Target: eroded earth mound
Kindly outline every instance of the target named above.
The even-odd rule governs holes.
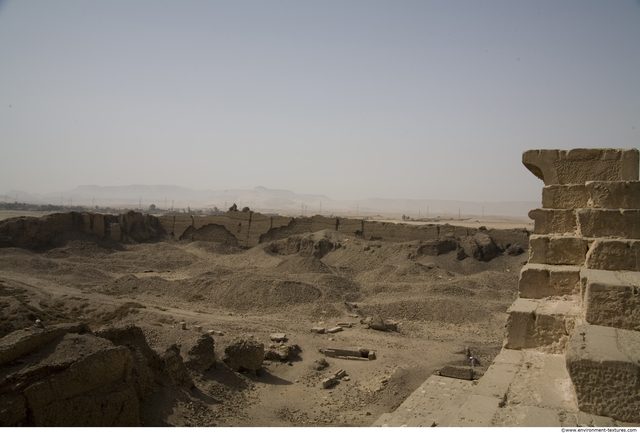
[[[31,223],[34,242],[21,231],[18,220],[0,221],[0,408],[0,425],[285,426],[368,426],[383,412],[391,412],[431,374],[447,365],[468,365],[468,349],[487,366],[502,346],[507,308],[516,297],[519,272],[526,259],[514,245],[527,243],[507,232],[487,231],[436,239],[399,242],[365,239],[332,230],[286,236],[249,248],[201,239],[174,240],[166,236],[152,218],[109,216],[91,220],[79,214]],[[256,364],[231,368],[223,362],[237,338],[249,338],[266,353],[285,353],[281,356],[268,355],[256,371]],[[319,351],[331,348],[376,353],[369,361],[326,357]],[[378,331],[360,320],[375,316],[394,326]],[[322,387],[323,380],[342,370],[347,374],[326,390]],[[275,344],[268,337],[274,333],[286,334],[286,341]],[[55,222],[70,219],[70,227]]]

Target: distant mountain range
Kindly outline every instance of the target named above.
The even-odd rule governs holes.
[[[478,202],[447,200],[426,200],[371,198],[360,200],[333,200],[324,195],[298,194],[288,190],[270,189],[260,186],[253,189],[213,190],[195,190],[173,185],[145,185],[111,186],[82,185],[72,190],[51,194],[33,194],[17,190],[10,191],[0,197],[0,202],[21,202],[39,204],[95,206],[120,208],[121,207],[147,209],[152,204],[161,209],[206,208],[216,207],[224,211],[234,203],[240,208],[247,206],[253,210],[265,213],[281,213],[289,215],[327,215],[334,214],[367,216],[381,214],[407,215],[413,218],[432,218],[442,215],[482,216],[487,215],[526,217],[529,210],[540,207],[540,203],[532,201]]]

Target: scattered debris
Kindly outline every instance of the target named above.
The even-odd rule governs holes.
[[[368,325],[372,329],[384,331],[388,330],[384,320],[379,314],[375,314],[374,316],[368,317],[367,317],[363,323]]]
[[[397,332],[398,330],[398,322],[391,320],[386,320],[385,323],[386,328],[390,330],[391,331]]]
[[[338,349],[328,348],[326,349],[320,349],[320,352],[324,354],[325,356],[342,359],[357,360],[367,361],[368,360],[376,360],[375,352],[365,349],[352,350],[344,349]]]
[[[320,359],[315,361],[313,366],[315,370],[320,371],[324,369],[329,365],[325,358],[320,358]]]
[[[343,330],[343,328],[339,326],[338,326],[331,328],[325,331],[328,333],[335,333],[339,332]]]
[[[312,327],[311,330],[311,332],[320,334],[324,334],[325,332],[325,328],[323,327]]]
[[[330,377],[322,380],[322,388],[326,389],[327,388],[328,388],[339,381],[334,377]]]
[[[328,388],[336,383],[342,378],[346,376],[346,371],[341,369],[336,372],[330,377],[326,378],[322,380],[322,386],[324,389]]]
[[[299,356],[297,355],[303,351],[297,344],[291,345],[281,344],[279,345],[271,345],[269,349],[265,352],[264,357],[265,360],[290,361]]]
[[[352,323],[346,322],[340,322],[335,326],[351,328],[352,327]]]

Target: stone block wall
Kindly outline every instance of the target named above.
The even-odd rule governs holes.
[[[640,206],[639,153],[637,149],[574,149],[570,150],[533,150],[523,153],[523,164],[535,175],[545,182],[542,194],[542,208],[531,211],[529,215],[535,222],[534,234],[530,237],[529,260],[522,270],[519,285],[519,297],[509,310],[505,348],[520,349],[547,346],[556,351],[565,351],[566,364],[575,389],[580,409],[593,414],[607,416],[629,422],[640,422]]]

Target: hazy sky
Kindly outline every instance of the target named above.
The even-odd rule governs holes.
[[[489,201],[539,200],[543,184],[521,165],[522,151],[535,148],[640,147],[640,2],[631,0],[440,1],[270,0],[249,1],[141,0],[0,0],[0,195],[12,189],[43,193],[68,190],[80,185],[174,184],[195,189],[278,188],[348,200],[370,197]]]

